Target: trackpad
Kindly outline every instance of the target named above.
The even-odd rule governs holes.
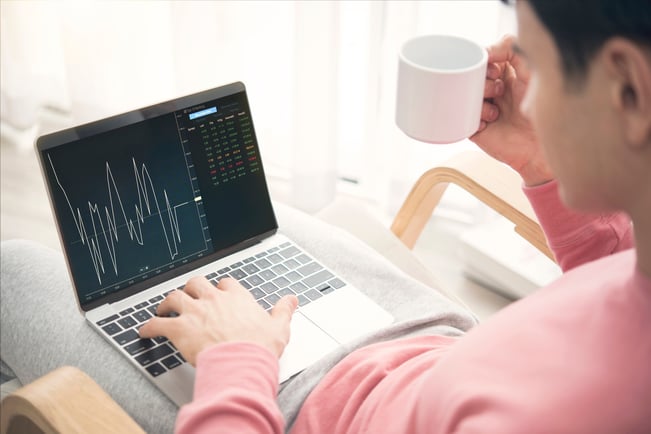
[[[304,369],[339,346],[339,344],[298,311],[293,315],[290,327],[291,331],[290,340],[279,361],[280,366],[279,379],[282,382]]]
[[[345,344],[362,336],[387,326],[393,322],[393,317],[387,312],[361,292],[349,286],[346,286],[303,307],[305,314],[309,318],[323,330],[339,342]]]

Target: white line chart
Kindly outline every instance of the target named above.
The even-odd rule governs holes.
[[[133,171],[136,183],[137,201],[134,205],[135,218],[129,218],[108,162],[105,163],[106,173],[106,183],[109,202],[109,206],[104,206],[104,218],[102,218],[102,210],[100,205],[87,200],[89,218],[92,228],[89,232],[87,228],[80,207],[74,208],[65,189],[59,179],[49,154],[48,159],[57,184],[65,198],[81,242],[87,247],[99,284],[102,285],[102,277],[106,272],[106,266],[102,249],[102,242],[108,253],[110,264],[116,276],[119,276],[118,262],[116,252],[116,245],[119,241],[118,229],[125,226],[130,240],[142,246],[144,242],[142,227],[146,218],[158,216],[171,261],[178,255],[178,244],[182,243],[177,213],[177,209],[191,202],[188,201],[174,205],[170,204],[166,189],[163,189],[164,207],[167,213],[167,219],[164,219],[152,180],[146,165],[142,164],[139,171],[135,158],[132,158]],[[124,223],[117,225],[121,217]],[[116,205],[118,214],[116,219]]]

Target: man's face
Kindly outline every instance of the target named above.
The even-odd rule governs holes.
[[[559,182],[561,194],[565,202],[572,207],[584,209],[600,209],[608,205],[603,203],[605,182],[603,176],[608,169],[608,156],[604,145],[614,138],[610,119],[608,115],[608,93],[600,87],[601,79],[598,69],[591,65],[583,83],[569,82],[564,78],[560,56],[552,37],[539,20],[526,0],[517,3],[518,33],[518,43],[531,71],[531,81],[520,109],[531,121],[549,164]]]

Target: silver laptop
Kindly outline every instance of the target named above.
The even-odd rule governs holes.
[[[291,340],[280,361],[280,381],[285,381],[340,345],[393,322],[393,317],[319,261],[316,252],[307,252],[289,238],[277,233],[278,226],[271,203],[244,84],[238,82],[40,137],[36,147],[77,301],[89,324],[179,406],[192,400],[194,369],[166,338],[140,339],[136,330],[156,313],[156,307],[168,292],[182,288],[191,276],[202,275],[214,283],[226,276],[236,278],[247,288],[262,307],[269,310],[282,295],[296,294],[300,305],[291,322]]]

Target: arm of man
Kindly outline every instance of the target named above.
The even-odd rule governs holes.
[[[560,200],[557,185],[530,122],[519,109],[529,84],[530,74],[524,60],[519,54],[514,36],[507,36],[498,43],[488,48],[489,55],[481,124],[478,132],[470,139],[492,157],[509,165],[521,175],[524,185],[524,191],[532,205],[558,263],[564,271],[606,255],[632,247],[633,241],[629,217],[620,213],[605,215],[580,214],[568,209]]]
[[[283,433],[285,423],[276,401],[278,389],[278,358],[261,346],[244,342],[231,342],[216,345],[201,352],[197,358],[195,387],[193,401],[182,407],[177,418],[176,433]]]
[[[580,265],[620,251],[632,248],[634,243],[631,223],[629,217],[623,213],[599,214],[588,214],[575,212],[567,208],[560,199],[556,181],[550,181],[542,185],[531,187],[524,187],[524,191],[531,203],[546,236],[549,245],[562,269],[566,271]]]

